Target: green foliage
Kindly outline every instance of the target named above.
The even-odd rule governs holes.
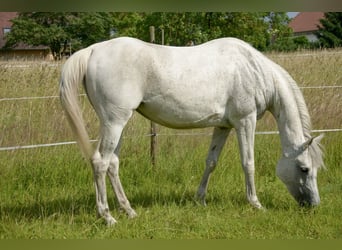
[[[69,16],[70,22],[68,25],[70,27],[65,27],[65,30],[68,32],[70,41],[72,44],[73,50],[75,51],[81,48],[86,47],[97,42],[108,40],[110,37],[110,33],[113,28],[112,14],[107,12],[82,12],[80,13],[73,13],[72,16]]]
[[[293,51],[297,49],[297,47],[293,39],[289,37],[284,37],[286,38],[278,39],[273,43],[268,46],[268,50],[271,51],[277,51],[284,52]]]
[[[146,15],[147,14],[135,12],[114,12],[113,14],[112,12],[113,28],[111,36],[114,37],[126,36],[133,37],[137,37],[138,39],[137,33],[138,35],[138,25],[139,27],[144,20]],[[148,29],[147,28],[146,33],[148,33]]]
[[[31,45],[44,45],[49,46],[55,58],[59,58],[60,54],[66,53],[71,46],[72,52],[100,41],[106,40],[112,37],[127,36],[139,38],[146,41],[150,41],[149,27],[154,26],[156,30],[155,42],[161,44],[162,36],[160,31],[164,30],[164,45],[182,46],[192,44],[198,44],[221,37],[236,37],[248,42],[259,50],[265,50],[279,40],[287,39],[291,34],[287,26],[289,20],[285,12],[177,12],[131,13],[109,12],[34,12],[30,13],[22,13],[13,20],[12,30],[7,36],[7,48],[22,42]]]
[[[272,44],[268,47],[268,50],[271,50],[285,52],[294,51],[300,49],[311,49],[315,48],[315,44],[314,43],[310,43],[306,36],[300,36],[298,37],[285,37],[281,39],[277,39],[277,41]]]
[[[36,46],[40,45],[44,45],[49,47],[53,55],[56,59],[59,58],[61,52],[66,51],[69,42],[73,45],[73,51],[77,50],[99,41],[109,39],[112,21],[110,13],[100,12],[93,13],[89,12],[82,13],[72,12],[30,12],[26,13],[22,13],[16,18],[12,20],[13,24],[11,31],[6,37],[7,42],[5,47],[11,47],[21,42],[27,44]]]
[[[310,43],[308,39],[306,38],[308,37],[303,36],[300,36],[293,38],[294,43],[299,47],[302,48],[308,48],[310,45]]]
[[[266,14],[264,13],[253,13],[237,12],[227,14],[227,25],[223,25],[224,36],[230,36],[239,38],[249,43],[259,50],[265,50],[269,38],[267,34],[268,28],[268,24],[265,20]]]
[[[161,30],[164,30],[165,36],[165,44],[177,46],[183,46],[188,44],[192,41],[196,45],[214,39],[222,37],[235,37],[247,41],[259,50],[265,50],[268,46],[270,37],[269,32],[269,28],[278,29],[276,37],[290,36],[289,30],[286,27],[288,19],[285,13],[276,13],[258,12],[254,13],[240,12],[198,12],[170,13],[156,12],[142,15],[143,17],[136,24],[136,37],[149,42],[149,26],[156,26],[156,43],[161,43]],[[132,14],[121,14],[123,16]]]
[[[162,30],[164,30],[164,44],[168,45],[179,46],[183,46],[187,44],[192,41],[196,44],[201,43],[205,41],[202,33],[201,32],[201,19],[202,13],[195,13],[187,12],[183,13],[161,12],[156,12],[154,13],[146,14],[143,21],[139,25],[139,29],[137,35],[142,39],[146,41],[150,41],[149,30],[149,26],[154,26],[156,30],[155,42],[161,44],[162,35],[161,34]]]
[[[342,12],[328,12],[326,13],[325,14],[325,18],[320,20],[322,27],[319,27],[319,29],[317,33],[321,47],[329,48],[333,48],[342,46]]]
[[[22,13],[16,18],[12,20],[13,24],[11,32],[6,35],[6,41],[7,39],[6,47],[11,47],[21,42],[31,45],[37,46],[42,45],[49,46],[55,57],[60,50],[63,42],[68,38],[68,34],[63,28],[67,24],[67,20],[65,15],[61,13],[57,12],[52,13],[32,12],[34,13]]]

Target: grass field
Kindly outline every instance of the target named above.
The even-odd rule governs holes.
[[[138,214],[137,218],[129,219],[119,209],[113,194],[109,190],[109,200],[112,214],[120,223],[108,229],[102,220],[96,217],[95,197],[90,166],[83,159],[76,145],[5,151],[0,151],[0,239],[52,238],[163,239],[342,239],[342,132],[327,133],[321,144],[325,145],[327,170],[319,172],[318,181],[322,205],[313,209],[299,208],[275,173],[275,166],[280,155],[280,143],[277,135],[257,135],[255,148],[256,168],[256,186],[260,201],[267,209],[266,213],[249,207],[245,198],[244,178],[240,164],[236,136],[232,133],[222,154],[218,166],[211,179],[207,199],[207,207],[199,206],[193,198],[205,166],[206,153],[210,140],[210,129],[184,131],[174,130],[158,127],[158,137],[157,162],[155,168],[151,165],[149,155],[149,122],[136,113],[124,131],[124,142],[122,147],[120,175],[127,195]],[[74,140],[62,112],[58,98],[45,99],[0,101],[0,147],[50,143]],[[42,62],[0,62],[0,99],[7,98],[58,95],[58,82],[60,67]],[[285,54],[271,54],[267,55],[288,70],[300,86],[342,85],[342,50],[334,51],[308,52]],[[302,89],[312,118],[314,129],[342,128],[342,112],[341,88],[324,89]],[[86,98],[80,97],[84,110],[84,115],[91,138],[96,138],[99,124]],[[267,113],[257,126],[257,131],[276,130],[275,121]],[[184,132],[194,135],[173,135]]]

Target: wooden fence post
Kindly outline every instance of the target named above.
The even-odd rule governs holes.
[[[151,144],[150,142],[150,152],[151,162],[154,167],[156,164],[156,156],[157,138],[156,125],[155,123],[151,121],[150,124]],[[150,26],[149,28],[150,32],[150,42],[153,43],[155,42],[155,30],[154,26]]]

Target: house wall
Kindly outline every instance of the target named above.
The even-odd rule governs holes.
[[[313,31],[310,31],[306,32],[298,32],[294,34],[295,37],[304,36],[308,39],[309,42],[316,42],[318,41],[318,37],[315,35]]]
[[[19,45],[11,49],[3,49],[6,42],[5,37],[5,32],[8,32],[12,25],[11,19],[15,18],[19,14],[16,12],[0,12],[0,59],[3,60],[24,59],[31,60],[51,60],[52,57],[47,46],[31,46],[23,44],[19,44]]]
[[[0,50],[0,59],[3,60],[15,60],[20,59],[20,60],[24,59],[29,60],[53,60],[53,58],[49,50],[20,50],[14,49],[16,50]]]
[[[295,37],[302,36],[306,36],[309,41],[310,42],[314,42],[318,41],[318,37],[313,33],[319,29],[317,28],[321,26],[320,21],[320,20],[324,18],[324,12],[301,12],[297,15],[290,21],[289,26],[293,30],[294,34]]]

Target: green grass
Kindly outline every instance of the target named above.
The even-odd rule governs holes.
[[[319,207],[311,210],[299,208],[280,181],[274,176],[274,167],[276,159],[270,155],[279,155],[278,148],[270,146],[276,144],[279,139],[275,136],[257,137],[257,160],[258,166],[256,174],[257,189],[262,203],[268,208],[266,212],[258,211],[250,207],[245,200],[243,177],[237,154],[237,146],[234,137],[223,154],[219,165],[211,180],[206,207],[199,206],[193,199],[204,166],[205,146],[189,147],[183,148],[176,156],[172,153],[158,155],[158,163],[155,168],[151,168],[148,153],[130,158],[127,151],[122,151],[121,176],[126,192],[139,216],[134,219],[129,219],[119,211],[112,192],[108,192],[113,215],[120,221],[114,228],[107,228],[103,221],[96,218],[95,211],[95,200],[90,168],[80,156],[76,146],[68,146],[55,148],[17,151],[10,154],[2,152],[1,157],[8,165],[2,172],[1,193],[1,219],[0,234],[2,238],[169,238],[183,238],[268,239],[272,238],[285,239],[302,239],[314,238],[329,239],[342,237],[341,215],[342,201],[340,197],[341,189],[341,172],[334,161],[341,162],[341,146],[335,147],[327,146],[329,170],[320,172],[319,181],[322,203]],[[333,142],[342,138],[328,135],[326,141]],[[179,146],[184,140],[180,138],[175,144]],[[138,146],[130,145],[136,151]]]
[[[197,204],[194,197],[205,166],[206,152],[210,142],[210,135],[182,136],[168,135],[158,136],[157,163],[155,167],[151,165],[149,155],[149,138],[143,135],[148,133],[149,122],[136,113],[124,132],[124,141],[121,152],[120,176],[127,195],[138,214],[138,218],[130,219],[120,210],[108,184],[109,201],[112,214],[119,222],[112,228],[107,227],[102,219],[96,218],[95,198],[91,167],[82,158],[76,145],[0,152],[0,239],[52,238],[143,239],[331,239],[342,238],[342,168],[342,133],[327,133],[323,141],[326,153],[325,162],[328,168],[319,172],[318,181],[322,205],[313,209],[300,208],[275,174],[275,166],[281,154],[278,135],[257,135],[255,148],[256,168],[256,186],[260,201],[267,208],[266,212],[255,210],[248,205],[245,196],[244,176],[240,164],[238,148],[235,133],[231,134],[220,158],[219,164],[210,181],[206,208]],[[0,146],[23,145],[73,140],[57,99],[44,100],[16,101],[0,102]],[[5,82],[0,84],[0,98],[28,96],[57,95],[59,68],[31,64],[31,68],[5,68],[0,62],[0,73]],[[269,55],[286,68],[302,85],[311,86],[341,84],[341,77],[337,70],[342,64],[342,57],[323,53],[313,57],[299,57],[295,60],[273,54]],[[303,90],[312,118],[314,128],[342,128],[341,114],[340,90]],[[84,108],[86,122],[92,138],[96,138],[98,123],[88,103],[81,98]],[[267,115],[258,125],[258,130],[275,130],[274,119]],[[161,134],[171,134],[185,132],[157,127]],[[186,132],[209,132],[205,129]]]

